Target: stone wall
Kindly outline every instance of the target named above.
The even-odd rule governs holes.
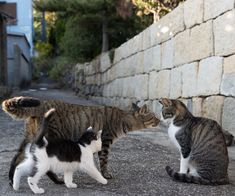
[[[152,25],[136,36],[113,51],[102,54],[91,62],[77,65],[75,74],[77,78],[76,85],[79,89],[78,93],[81,93],[102,104],[115,105],[121,107],[128,107],[130,103],[138,100],[142,103],[146,103],[157,113],[159,113],[160,107],[157,99],[164,97],[182,100],[194,114],[211,118],[216,120],[226,129],[231,130],[235,135],[235,22],[235,0],[188,0],[164,17],[158,22]]]

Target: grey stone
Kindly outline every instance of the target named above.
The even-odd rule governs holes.
[[[234,39],[235,35],[235,8],[234,10],[227,12],[221,16],[217,18],[214,22],[214,26],[215,54],[216,55],[226,56],[235,53],[235,43]]]
[[[111,65],[109,54],[109,52],[105,52],[107,53],[102,53],[100,57],[100,65],[101,63],[100,71],[103,72],[108,69]]]
[[[161,69],[161,46],[159,45],[157,45],[153,47],[152,50],[152,56],[153,54],[152,58],[153,64],[152,63],[153,67],[153,70],[156,70],[157,71]]]
[[[168,41],[163,43],[161,46],[162,46],[161,51],[162,66],[161,67],[162,69],[171,68],[173,67],[173,62],[174,46],[174,39],[172,39]]]
[[[214,18],[220,15],[225,12],[234,8],[234,0],[204,0],[204,20],[206,20]]]
[[[131,53],[136,53],[142,51],[143,49],[143,34],[142,32],[137,35],[133,37],[135,38],[130,39],[132,40],[131,44],[132,42],[132,46],[131,48],[133,52]]]
[[[200,61],[199,68],[198,78],[197,85],[197,93],[200,95],[209,95],[218,94],[220,91],[220,87],[222,75],[223,59],[222,57],[209,57],[211,58],[204,59]]]
[[[222,127],[227,130],[231,132],[232,132],[233,135],[235,135],[235,128],[234,130],[235,124],[235,98],[229,97],[227,98],[225,98],[223,110],[222,117]]]
[[[134,80],[132,82],[132,86],[135,90],[135,92],[134,96],[139,100],[144,99],[148,99],[148,82],[149,78],[148,74],[140,74],[142,75],[138,75],[134,76]]]
[[[201,24],[176,35],[174,43],[174,65],[178,65],[188,63],[208,57],[212,55],[213,53],[213,36],[212,25],[212,21],[207,21],[209,22],[203,23]]]
[[[209,97],[208,97],[203,100],[202,109],[202,116],[208,118],[212,119],[216,121],[220,124],[221,124],[221,119],[223,107],[224,101],[224,97],[222,96],[211,96]]]
[[[150,72],[149,77],[149,99],[155,99],[158,93],[157,90],[158,90],[157,85],[158,87],[158,72],[154,71],[152,72]]]
[[[221,88],[221,92],[223,95],[230,96],[235,96],[235,73],[233,74],[224,74],[222,80]]]
[[[235,55],[231,55],[233,56],[225,57],[224,60],[224,67],[223,71],[225,71],[222,73],[227,74],[234,74],[235,72]]]
[[[124,83],[122,90],[122,96],[125,98],[131,98],[133,97],[135,92],[134,83],[134,77],[125,77],[127,78],[123,78],[123,85]]]
[[[197,24],[201,24],[203,21],[203,9],[204,1],[202,0],[188,0],[184,2],[184,19],[186,27],[189,28]]]
[[[146,50],[146,49],[151,47],[151,34],[150,36],[151,32],[150,30],[151,26],[147,28],[142,32],[143,37],[142,41],[143,43],[142,44],[143,48],[141,49],[145,50]]]
[[[176,34],[179,32],[183,31],[185,28],[184,22],[183,17],[184,19],[184,14],[183,5],[180,5],[171,12],[162,18],[157,22],[150,26],[150,31],[151,31],[150,35],[151,39],[151,45],[155,45],[163,42],[171,38]]]
[[[164,71],[156,72],[154,71],[150,73],[149,80],[149,99],[155,99],[165,97],[169,97],[170,93],[170,79],[171,71],[169,70],[162,70]]]
[[[154,69],[153,64],[153,50],[154,49],[150,48],[144,51],[144,72],[147,73],[153,70]]]
[[[175,68],[171,70],[170,85],[170,98],[175,99],[181,97],[182,93],[182,68],[180,67],[176,68]]]
[[[130,57],[129,56],[130,62],[129,60],[130,64],[129,66],[131,67],[130,75],[139,74],[144,73],[144,52],[138,52],[137,54],[133,55]]]
[[[189,97],[196,96],[197,94],[197,88],[198,72],[199,66],[197,62],[196,62],[189,64],[185,64],[182,68],[182,97]]]
[[[202,116],[202,105],[203,99],[198,97],[193,97],[192,100],[193,107],[192,108],[192,114],[195,116]]]

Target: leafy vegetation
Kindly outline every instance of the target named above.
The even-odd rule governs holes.
[[[40,70],[49,72],[54,79],[58,79],[69,64],[78,62],[82,63],[91,60],[102,52],[110,50],[117,47],[140,32],[148,26],[154,21],[162,16],[178,5],[182,0],[34,0],[34,4],[35,10],[34,14],[35,18],[35,37],[36,49],[40,55],[34,60],[36,66],[40,67]],[[153,13],[154,17],[150,17],[149,13]],[[109,52],[112,57],[114,52]],[[45,24],[47,25],[45,29]]]
[[[171,11],[176,7],[182,2],[186,0],[132,0],[133,4],[137,6],[138,10],[137,15],[139,16],[152,14],[153,18],[153,22],[157,22],[161,17],[165,15]]]

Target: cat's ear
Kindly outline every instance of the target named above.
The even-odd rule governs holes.
[[[140,106],[139,108],[138,105],[134,103],[132,103],[132,109],[134,112],[138,112],[140,110]]]
[[[87,129],[87,131],[92,131],[93,130],[92,126],[89,126]]]
[[[172,105],[172,101],[171,100],[166,98],[163,98],[159,100],[160,101],[158,102],[164,106],[171,106]]]
[[[97,139],[101,138],[102,132],[102,130],[99,130],[97,133]]]

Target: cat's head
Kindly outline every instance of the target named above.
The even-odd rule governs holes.
[[[160,102],[158,103],[162,104],[161,119],[163,122],[170,123],[174,121],[174,119],[182,119],[184,118],[186,113],[189,113],[187,109],[187,108],[184,103],[178,100],[164,98],[158,101]]]
[[[80,139],[79,142],[84,145],[87,146],[89,145],[92,149],[93,153],[101,151],[102,143],[101,137],[102,131],[103,130],[100,130],[97,132],[94,131],[92,127],[89,127],[83,134]]]
[[[149,109],[145,103],[142,107],[137,106],[137,104],[133,103],[132,104],[132,110],[135,117],[136,118],[138,119],[139,125],[140,126],[139,129],[150,128],[155,127],[159,124],[160,120],[157,118],[156,118],[155,114],[151,111]]]

